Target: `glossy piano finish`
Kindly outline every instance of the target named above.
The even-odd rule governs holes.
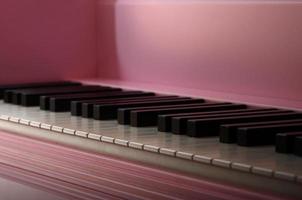
[[[24,199],[36,200],[41,199],[49,200],[78,199],[136,199],[229,199],[245,199],[250,200],[255,199],[268,200],[287,199],[269,193],[265,193],[261,190],[257,191],[248,190],[241,187],[227,186],[217,182],[210,181],[206,179],[199,179],[179,173],[123,160],[99,154],[95,154],[70,148],[47,142],[39,141],[3,132],[0,132],[0,174],[32,186],[31,188],[4,180],[0,178],[0,184],[1,198],[6,197],[11,200]],[[11,194],[12,189],[8,186],[14,187],[15,194]],[[7,187],[9,190],[4,191]]]
[[[17,170],[14,168],[9,168],[0,164],[1,173],[0,178],[0,187],[1,199],[6,200],[18,200],[22,199],[27,200],[41,200],[39,199],[48,200],[68,200],[69,198],[61,196],[52,191],[48,191],[44,188],[40,186],[34,185],[30,183],[26,183],[16,179],[12,178],[12,174],[14,174]],[[8,173],[10,177],[8,179]]]

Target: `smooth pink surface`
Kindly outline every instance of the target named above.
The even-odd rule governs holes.
[[[302,78],[302,39],[302,3],[290,1],[251,0],[247,1],[231,0],[212,1],[200,0],[83,0],[1,0],[0,5],[0,83],[9,83],[77,78],[94,79],[130,83],[140,87],[146,84],[155,86],[157,91],[165,91],[169,88],[177,88],[171,92],[180,91],[192,95],[203,96],[210,98],[253,102],[259,104],[268,104],[285,107],[302,108]]]
[[[186,0],[174,1],[138,1],[134,0],[106,1],[99,0],[97,8],[98,20],[98,67],[100,79],[115,79],[119,81],[132,82],[138,85],[147,83],[166,86],[187,88],[191,90],[201,90],[219,92],[227,97],[238,95],[274,99],[279,102],[279,106],[293,106],[290,102],[295,102],[294,107],[302,107],[302,38],[302,3],[286,1],[191,1]],[[260,99],[258,103],[267,103]],[[199,95],[203,92],[195,92]]]
[[[235,200],[248,199],[263,199],[270,200],[283,198],[274,195],[221,184],[191,177],[165,170],[154,168],[123,160],[118,159],[103,155],[89,153],[50,143],[35,140],[18,136],[11,133],[0,132],[0,174],[6,176],[32,184],[39,186],[55,193],[68,196],[68,199],[208,199],[206,200],[215,199],[231,199]],[[25,196],[21,199],[27,199]]]
[[[41,81],[74,78],[86,78],[95,76],[96,68],[96,42],[95,19],[95,0],[0,0],[0,82],[1,83],[12,83],[34,81]]]

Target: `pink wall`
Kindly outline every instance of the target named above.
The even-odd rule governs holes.
[[[140,1],[136,0],[103,1],[99,0],[97,5],[98,13],[98,63],[99,75],[101,79],[117,79],[122,81],[140,83],[153,83],[161,85],[219,92],[226,94],[244,95],[294,101],[302,108],[302,26],[301,22],[302,16],[302,3],[285,1],[231,1],[173,0],[169,1],[161,0]],[[264,103],[263,100],[256,103]]]
[[[218,99],[243,100],[250,99],[251,102],[264,103],[268,101],[259,98],[275,99],[279,106],[289,106],[302,107],[302,75],[302,23],[302,3],[290,1],[257,1],[222,0],[218,1],[195,0],[56,0],[0,0],[0,83],[77,78],[95,78],[99,81],[107,79],[124,84],[130,82],[137,87],[145,88],[146,84],[154,85],[149,89],[174,92],[172,88],[182,88],[176,92],[205,96]]]
[[[78,78],[91,77],[95,75],[96,67],[96,42],[95,19],[95,0],[0,0],[0,82],[0,83],[49,80],[67,78]]]

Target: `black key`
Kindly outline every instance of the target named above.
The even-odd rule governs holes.
[[[295,113],[288,111],[291,113],[273,114],[264,114],[247,116],[225,117],[221,118],[207,119],[203,119],[189,120],[187,126],[187,135],[194,137],[215,136],[219,135],[219,131],[221,123],[222,124],[240,123],[249,122],[256,122],[267,121],[293,119],[301,118],[302,114],[300,113]]]
[[[42,88],[37,89],[25,90],[14,92],[13,97],[13,103],[17,103],[22,105],[25,106],[38,106],[39,102],[40,96],[51,95],[66,94],[85,93],[102,91],[110,89],[110,87],[94,86],[73,86],[71,87],[66,87],[46,88],[40,89]],[[14,97],[20,95],[21,97],[21,101],[15,102],[14,101]]]
[[[68,98],[72,96],[76,97],[80,97],[87,96],[103,94],[105,92],[121,92],[122,90],[118,88],[102,88],[100,91],[94,92],[81,93],[67,94],[58,94],[52,95],[40,96],[40,109],[43,110],[49,110],[50,108],[50,98]]]
[[[127,92],[106,92],[97,94],[97,93],[89,95],[87,94],[73,96],[56,98],[50,98],[50,111],[57,112],[59,112],[70,111],[70,107],[71,101],[76,100],[80,100],[98,98],[111,98],[126,97],[135,96],[154,95],[154,93],[146,93],[139,91],[129,91]]]
[[[8,85],[4,85],[0,86],[0,99],[4,98],[4,102],[9,103],[13,102],[12,101],[12,91],[16,89],[35,88],[49,87],[60,86],[71,86],[80,85],[82,84],[77,82],[63,81],[59,81],[57,82],[48,82],[34,83],[16,84]]]
[[[118,109],[118,123],[123,125],[130,124],[131,115],[131,111],[140,110],[146,110],[159,109],[176,108],[183,108],[195,106],[194,107],[206,106],[221,105],[231,105],[231,103],[209,103],[205,102],[205,103],[192,104],[182,105],[164,106],[158,106],[142,107],[126,108],[122,108]]]
[[[209,111],[222,110],[231,105],[221,105],[217,104],[219,105],[205,106],[199,106],[183,107],[173,108],[161,109],[143,110],[139,110],[131,111],[130,118],[130,122],[131,126],[140,127],[157,125],[157,119],[158,115],[163,114],[174,113],[178,113],[192,111],[198,111],[196,110],[203,111]]]
[[[174,99],[172,100],[166,100],[154,101],[146,102],[144,101],[140,102],[122,103],[103,105],[94,105],[93,108],[93,115],[94,119],[104,120],[109,119],[116,119],[117,117],[117,110],[120,108],[127,108],[145,106],[156,106],[173,105],[177,105],[193,103],[202,103],[205,101],[201,99]],[[85,108],[82,113],[85,114]]]
[[[298,136],[300,137],[296,137],[294,143],[294,154],[298,156],[302,156],[302,137]]]
[[[281,153],[293,153],[294,149],[294,141],[296,137],[301,136],[302,136],[302,132],[289,132],[285,133],[280,133],[276,135],[276,141],[275,148],[276,152]]]
[[[74,116],[81,116],[82,114],[82,106],[84,105],[88,107],[85,109],[89,110],[87,112],[91,113],[91,116],[88,117],[93,117],[93,105],[95,105],[97,103],[117,102],[122,102],[126,101],[130,102],[142,100],[146,100],[147,101],[155,99],[159,100],[163,99],[167,99],[180,98],[176,96],[171,96],[159,95],[157,96],[149,96],[133,97],[129,97],[114,99],[99,100],[99,99],[88,100],[80,101],[72,101],[71,104],[71,114]]]
[[[298,122],[302,121],[302,119],[294,119],[292,120],[279,120],[273,121],[255,122],[242,123],[232,124],[223,124],[220,126],[220,130],[219,134],[220,138],[220,142],[225,143],[236,143],[237,141],[237,132],[238,128],[245,127],[258,126],[262,125],[279,124],[285,124]]]
[[[241,146],[253,146],[266,145],[270,145],[275,143],[275,137],[277,133],[283,132],[287,132],[302,131],[302,122],[299,123],[287,124],[270,125],[266,125],[254,127],[243,127],[238,129],[237,134],[237,144]]]
[[[227,113],[217,113],[219,114],[212,113],[195,116],[175,117],[172,118],[172,123],[171,121],[172,127],[172,133],[177,134],[186,134],[187,130],[187,124],[188,120],[197,119],[217,118],[224,117],[240,116],[244,116],[248,115],[257,114],[274,113],[281,112],[281,111],[274,109],[241,109],[243,110],[239,110]]]

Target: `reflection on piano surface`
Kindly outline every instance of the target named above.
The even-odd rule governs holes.
[[[20,182],[26,186],[33,188],[29,191],[19,186],[1,191],[1,195],[3,199],[42,199],[41,195],[44,194],[43,199],[55,200],[70,199],[90,199],[94,200],[101,199],[193,199],[263,199],[268,200],[273,198],[280,199],[272,194],[257,191],[255,192],[241,188],[229,186],[207,180],[203,180],[170,171],[147,166],[140,163],[135,163],[98,154],[89,153],[66,147],[56,144],[52,144],[6,133],[1,133],[0,150],[1,159],[0,168],[0,176]],[[7,185],[7,180],[2,182]],[[33,151],[33,149],[39,149],[39,151]],[[0,190],[5,189],[0,187]]]

